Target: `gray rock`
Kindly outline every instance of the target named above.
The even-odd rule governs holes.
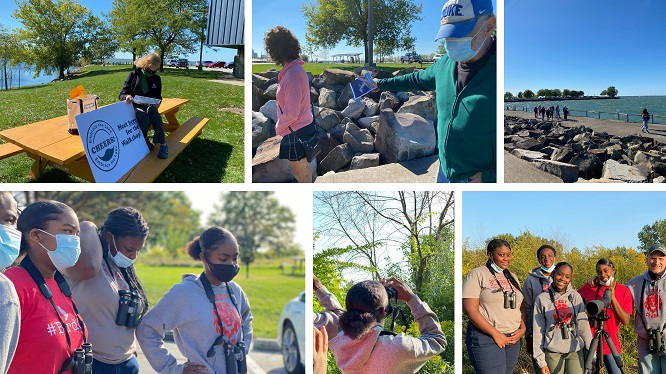
[[[270,69],[258,74],[259,75],[269,79],[277,78],[279,74],[279,70],[278,72],[275,68],[272,68]]]
[[[325,69],[321,76],[327,85],[335,84],[346,85],[356,79],[356,75],[352,72],[344,70],[338,69]]]
[[[328,130],[328,133],[333,140],[334,138],[335,142],[337,142],[336,146],[345,142],[344,141],[343,139],[346,127],[346,123],[339,123]]]
[[[319,102],[319,91],[317,91],[317,89],[313,87],[310,87],[310,103],[314,103],[318,104]]]
[[[276,99],[277,89],[277,83],[270,85],[264,92],[262,96],[267,100],[274,100]]]
[[[396,97],[403,102],[408,102],[406,101],[410,100],[410,95],[406,92],[402,92],[402,91],[396,93]]]
[[[365,108],[366,108],[364,102],[361,100],[356,100],[350,99],[347,106],[342,112],[342,116],[354,119],[358,119],[362,114]]]
[[[261,113],[252,111],[252,147],[256,148],[262,143],[266,140],[275,135],[275,127],[273,122]]]
[[[262,91],[257,87],[253,85],[252,86],[252,110],[255,111],[259,111],[260,109],[266,102],[262,95]]]
[[[595,155],[588,153],[580,153],[571,159],[569,163],[573,164],[578,165],[579,169],[579,176],[585,179],[592,179],[597,178],[596,170],[599,163],[599,159]]]
[[[351,87],[350,85],[346,85],[342,90],[339,95],[337,99],[337,104],[338,108],[344,108],[348,106],[349,101],[353,99],[353,92],[351,91]]]
[[[436,149],[435,132],[433,123],[417,115],[411,114],[397,114],[389,109],[383,109],[380,114],[380,122],[377,134],[375,140],[375,148],[380,154],[381,159],[385,163],[390,163],[404,161],[424,157],[434,154]]]
[[[266,83],[271,79],[258,74],[252,74],[252,84],[256,86],[261,86]]]
[[[330,171],[337,171],[347,166],[351,161],[354,155],[354,152],[348,144],[343,144],[336,147],[323,159],[321,161],[318,167],[318,174],[322,175]]]
[[[354,156],[350,164],[349,170],[363,169],[372,167],[379,166],[379,161],[380,157],[379,153],[370,153],[361,155]]]
[[[546,159],[547,155],[546,154],[541,152],[535,151],[526,150],[517,148],[518,149],[515,149],[510,153],[517,157],[525,160],[530,161],[538,159]]]
[[[535,139],[530,138],[526,138],[515,143],[515,147],[527,150],[537,151],[543,148],[543,143]]]
[[[315,121],[316,125],[325,130],[323,131],[328,131],[336,125],[340,123],[341,119],[334,110],[324,108],[320,110],[318,115],[316,116]]]
[[[563,182],[568,183],[572,183],[577,181],[579,177],[579,169],[577,165],[570,164],[556,161],[541,159],[536,159],[532,161],[536,167],[551,174],[555,175],[561,178]]]
[[[271,100],[267,102],[260,108],[260,110],[261,114],[270,119],[275,123],[276,123],[278,118],[277,109],[277,103],[275,100]]]
[[[344,142],[348,144],[352,149],[356,153],[371,153],[374,149],[374,140],[370,132],[366,129],[360,129],[353,123],[347,123],[345,131],[343,138]]]
[[[641,151],[637,151],[634,157],[634,163],[638,164],[643,163],[649,161],[654,162],[658,162],[662,161],[662,155],[657,152],[653,151],[646,151],[648,152]]]
[[[652,182],[655,183],[662,183],[666,182],[666,177],[662,176],[661,176],[654,178]]]
[[[437,106],[436,102],[435,97],[427,96],[422,96],[416,95],[411,97],[408,101],[403,104],[397,112],[398,113],[408,113],[417,114],[424,118],[429,120],[436,124],[437,122]]]
[[[374,136],[377,132],[377,131],[379,124],[379,117],[377,114],[376,116],[359,118],[361,119],[358,120],[358,125],[362,128],[368,129]]]
[[[372,99],[366,96],[365,96],[361,98],[365,105],[365,109],[363,111],[363,115],[367,117],[371,117],[377,115],[377,114],[379,110],[379,104]]]
[[[337,102],[337,93],[334,91],[324,87],[319,92],[318,102],[318,106],[331,109],[336,110],[338,109]]]
[[[392,93],[388,91],[385,91],[381,93],[379,103],[379,109],[380,111],[387,108],[391,109],[395,109],[400,103],[399,99]]]
[[[317,89],[319,90],[320,89],[326,86],[326,84],[322,78],[315,78],[311,81],[311,85]]]
[[[278,158],[280,142],[282,138],[281,136],[274,136],[261,144],[252,160],[252,183],[270,183],[291,182],[295,182],[288,160]],[[313,173],[313,177],[316,176],[316,159],[312,162],[308,164]]]
[[[602,173],[602,178],[613,180],[618,180],[629,183],[642,183],[647,182],[648,176],[642,172],[639,168],[622,164],[614,160],[608,160],[604,165]]]

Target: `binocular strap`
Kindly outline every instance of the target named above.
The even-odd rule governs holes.
[[[549,287],[548,291],[551,301],[553,304],[556,313],[558,318],[558,324],[562,325],[561,324],[563,321],[558,309],[555,304],[554,291],[550,288]],[[577,328],[576,312],[575,314],[574,304],[572,299],[572,295],[570,294],[568,298],[569,301],[571,305],[572,313],[572,320],[574,324]]]
[[[220,328],[222,329],[224,325],[223,324],[216,305],[214,292],[211,285],[209,281],[206,277],[204,272],[202,272],[199,278],[204,288],[207,297],[213,306]],[[240,322],[241,342],[244,338],[242,315],[236,297],[230,289],[229,284],[225,281],[225,285],[228,292],[231,300],[239,316]]]

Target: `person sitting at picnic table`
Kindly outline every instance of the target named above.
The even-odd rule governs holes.
[[[148,105],[138,104],[134,102],[134,96],[142,96],[162,100],[161,92],[162,88],[161,79],[156,73],[160,65],[161,60],[158,54],[153,52],[143,56],[134,62],[136,69],[129,73],[124,83],[119,96],[119,100],[133,104],[138,124],[142,131],[147,145],[150,150],[154,149],[154,144],[161,144],[157,157],[163,159],[168,158],[168,147],[165,141],[165,136],[163,122],[157,108],[160,104],[152,105]],[[153,144],[147,139],[147,133],[152,123],[154,131],[153,138]]]

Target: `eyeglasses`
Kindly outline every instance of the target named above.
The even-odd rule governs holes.
[[[225,336],[221,335],[219,336],[218,336],[207,352],[207,357],[210,358],[214,356],[215,354],[215,346],[220,345],[223,341]]]

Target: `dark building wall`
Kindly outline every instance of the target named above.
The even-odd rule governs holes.
[[[211,0],[208,18],[208,30],[206,44],[210,46],[216,46],[242,49],[244,45],[244,0]]]

